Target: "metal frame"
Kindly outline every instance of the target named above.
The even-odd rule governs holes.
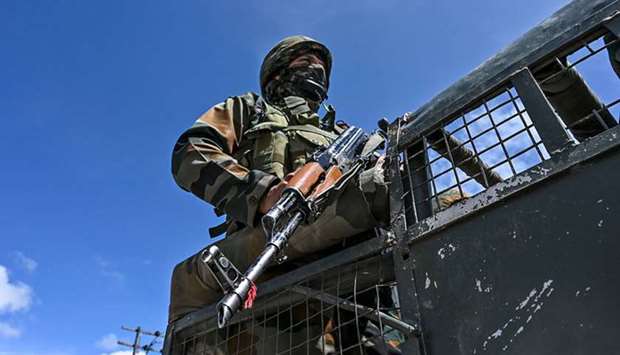
[[[409,189],[413,193],[413,198],[408,205],[410,211],[406,211],[410,224],[420,221],[447,207],[458,199],[468,198],[544,160],[549,157],[531,114],[525,109],[523,100],[514,88],[506,88],[494,97],[481,99],[482,104],[469,110],[455,118],[449,119],[439,127],[432,130],[403,150],[405,174]],[[535,82],[533,83],[538,91],[527,91],[528,98],[542,96],[541,102],[551,111],[551,108]],[[558,134],[568,135],[556,117]]]
[[[608,28],[613,31],[619,20],[620,3],[616,1],[582,1],[576,0],[530,31],[519,40],[440,94],[415,112],[406,114],[390,126],[392,148],[387,151],[390,163],[392,226],[399,243],[394,253],[396,275],[400,285],[406,285],[407,289],[400,294],[409,301],[409,307],[402,310],[420,329],[418,351],[424,354],[429,353],[424,341],[425,328],[419,305],[414,274],[414,262],[408,255],[410,246],[418,241],[432,236],[453,224],[551,177],[561,174],[574,166],[620,146],[620,128],[615,127],[586,142],[576,146],[554,111],[531,72],[558,56],[560,51],[568,53],[589,38],[599,36]],[[441,123],[459,116],[470,108],[485,103],[484,98],[504,89],[508,84],[514,86],[551,156],[548,160],[503,182],[497,183],[475,197],[434,215],[424,214],[421,219],[417,210],[413,208],[413,218],[407,218],[405,197],[414,192],[403,187],[403,169],[412,172],[407,154],[413,145],[425,143],[425,134],[441,128]],[[410,186],[419,186],[420,177],[406,175]],[[428,195],[413,197],[412,204]],[[418,165],[427,165],[428,161]],[[407,220],[413,221],[408,226]]]
[[[526,109],[538,130],[543,142],[548,150],[553,153],[561,150],[574,142],[563,127],[561,121],[528,68],[524,68],[517,72],[512,78],[512,82],[523,101]]]

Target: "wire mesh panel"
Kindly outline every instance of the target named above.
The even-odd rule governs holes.
[[[408,214],[410,222],[418,221],[463,199],[476,195],[490,186],[519,173],[549,158],[549,154],[514,88],[507,88],[487,99],[483,100],[481,104],[435,129],[408,147],[404,155],[405,172],[407,179],[409,201],[405,205],[412,209]]]
[[[611,33],[604,33],[593,38],[582,40],[572,44],[567,54],[565,50],[553,57],[551,63],[537,70],[536,77],[539,84],[553,105],[558,115],[564,122],[569,133],[578,141],[582,141],[617,125],[620,118],[620,86],[618,82],[620,75],[620,40]]]
[[[253,308],[240,313],[233,324],[224,329],[218,329],[213,318],[208,321],[205,330],[176,342],[174,353],[188,355],[259,354],[400,354],[399,346],[414,328],[400,320],[400,308],[390,255],[378,256],[343,267],[323,272],[319,275],[291,285],[285,289],[259,298]]]

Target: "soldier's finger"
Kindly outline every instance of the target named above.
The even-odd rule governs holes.
[[[278,184],[270,188],[266,195],[262,198],[259,207],[259,212],[264,214],[264,213],[268,212],[271,207],[278,201],[287,185],[287,181],[280,181]]]

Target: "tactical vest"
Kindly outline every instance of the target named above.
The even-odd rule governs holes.
[[[252,121],[251,127],[245,131],[234,158],[249,169],[257,169],[277,176],[282,179],[289,173],[302,166],[306,163],[317,148],[327,146],[336,139],[338,128],[331,132],[322,129],[312,124],[289,125],[290,120],[283,111],[265,102]]]

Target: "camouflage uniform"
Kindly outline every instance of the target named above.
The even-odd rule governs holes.
[[[192,127],[182,134],[175,146],[172,161],[172,172],[178,185],[214,206],[217,214],[227,214],[226,238],[218,243],[219,248],[242,270],[246,269],[266,244],[259,222],[259,203],[266,192],[288,174],[304,164],[316,148],[330,144],[339,133],[338,127],[323,129],[319,127],[320,119],[316,112],[317,103],[297,96],[287,96],[277,102],[268,102],[252,92],[244,95],[232,97],[213,107],[199,118]],[[383,170],[378,166],[361,174],[360,180],[348,185],[334,197],[334,201],[314,224],[301,226],[291,239],[286,253],[290,261],[341,242],[345,239],[370,229],[385,217],[387,209],[387,188],[383,180]],[[210,273],[201,266],[198,253],[176,266],[172,278],[169,318],[170,322],[219,299],[222,294]],[[280,89],[270,84],[275,76],[287,66],[295,56],[308,52],[317,53],[325,63],[327,79],[331,68],[331,55],[323,45],[306,37],[296,36],[287,38],[274,47],[265,58],[261,71],[261,88],[263,92]]]

